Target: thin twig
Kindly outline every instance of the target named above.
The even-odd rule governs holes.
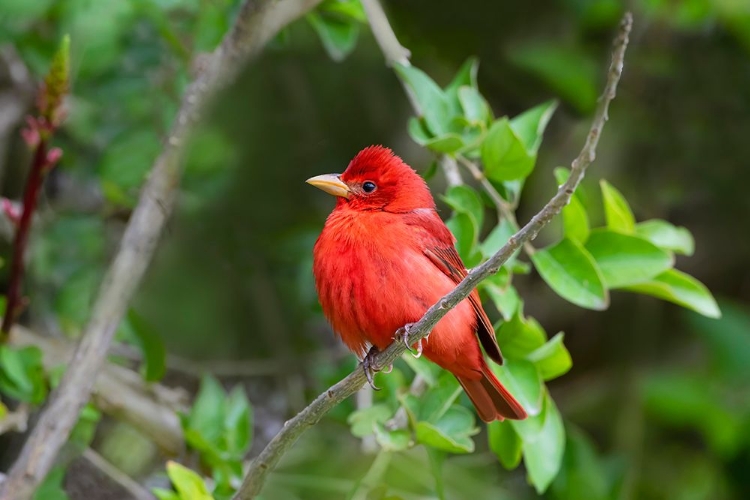
[[[21,287],[24,271],[26,249],[32,221],[44,178],[44,171],[49,165],[47,157],[47,140],[40,139],[33,154],[31,166],[24,191],[21,217],[17,224],[12,250],[11,270],[8,287],[6,307],[0,330],[0,343],[5,340],[16,317],[19,312],[21,303]]]
[[[51,63],[49,71],[37,92],[36,102],[37,114],[27,118],[27,127],[21,131],[24,139],[33,150],[32,160],[24,190],[21,214],[18,219],[12,249],[12,257],[5,312],[0,329],[0,342],[4,342],[21,308],[22,299],[21,290],[25,266],[25,255],[33,217],[45,177],[60,158],[62,151],[56,148],[49,149],[49,142],[61,123],[63,116],[63,101],[69,90],[69,37],[65,36]],[[21,63],[20,68],[10,68],[12,73],[22,73],[12,78],[23,79],[24,67]]]
[[[609,104],[615,96],[616,88],[622,73],[624,57],[632,25],[632,14],[626,13],[622,20],[614,49],[604,92],[600,100],[589,132],[582,150],[572,163],[570,176],[548,203],[494,255],[486,262],[469,272],[459,285],[430,308],[419,321],[410,328],[408,343],[395,342],[375,358],[375,366],[381,368],[391,365],[406,349],[405,345],[412,345],[427,335],[447,312],[467,297],[479,282],[497,272],[504,263],[527,241],[533,240],[542,228],[556,216],[569,201],[585,174],[586,168],[593,162],[600,134],[606,121]],[[283,429],[278,433],[252,462],[242,485],[234,497],[235,500],[246,500],[256,497],[261,490],[269,472],[275,467],[281,458],[303,433],[318,422],[327,412],[360,389],[367,380],[361,365],[346,377],[320,395],[305,409],[284,424]]]
[[[402,46],[398,40],[378,0],[362,0],[361,2],[366,14],[372,32],[386,60],[388,67],[398,63],[403,66],[411,66],[409,50]],[[460,172],[454,158],[448,155],[440,155],[438,161],[444,173],[447,185],[454,186],[463,184]],[[417,98],[405,81],[401,80],[408,99],[416,115],[422,116],[423,112]]]
[[[103,363],[115,332],[131,299],[147,268],[176,197],[185,147],[190,131],[211,98],[234,79],[247,60],[257,55],[265,44],[283,27],[317,5],[320,0],[245,0],[239,10],[233,25],[202,71],[186,91],[171,131],[154,165],[124,234],[120,247],[103,281],[79,345],[58,389],[53,393],[47,406],[0,489],[0,500],[24,500],[30,497],[52,466],[61,447],[67,440],[81,409],[89,398],[96,376]]]
[[[505,219],[512,225],[514,231],[520,228],[515,215],[515,210],[508,201],[504,199],[484,174],[476,163],[466,158],[462,155],[458,155],[458,160],[472,175],[482,186],[495,204],[498,212],[498,218]],[[531,243],[527,241],[523,246],[524,250],[529,256],[534,254],[535,250]]]
[[[130,494],[131,497],[136,500],[154,500],[156,497],[136,481],[112,464],[93,449],[88,448],[82,453],[83,458]]]

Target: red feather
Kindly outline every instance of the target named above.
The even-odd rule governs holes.
[[[340,178],[350,191],[348,198],[340,197],[314,247],[314,275],[321,305],[334,330],[354,353],[362,358],[371,344],[384,350],[393,340],[394,333],[406,324],[418,321],[429,308],[454,288],[467,273],[454,247],[454,238],[436,212],[434,201],[424,180],[388,149],[375,146],[364,149],[354,158]],[[484,359],[477,336],[490,357],[500,363],[502,359],[492,326],[475,291],[440,320],[424,343],[424,356],[456,375],[484,421],[507,418],[523,419],[527,413],[494,376]],[[367,183],[375,184],[374,190],[366,193]]]

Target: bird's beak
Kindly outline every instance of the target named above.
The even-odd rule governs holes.
[[[340,174],[324,174],[307,179],[306,182],[320,189],[329,194],[340,197],[348,198],[351,192],[348,186],[340,178]]]

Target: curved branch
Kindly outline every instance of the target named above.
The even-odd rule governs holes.
[[[190,131],[211,98],[229,83],[248,60],[258,54],[267,41],[283,27],[316,5],[321,0],[245,0],[241,6],[234,23],[220,45],[208,59],[204,68],[185,92],[180,109],[161,153],[156,160],[127,227],[119,249],[102,283],[88,323],[68,369],[59,387],[52,395],[47,406],[0,489],[0,500],[23,500],[29,498],[52,466],[62,445],[66,442],[83,406],[89,398],[97,373],[102,366],[116,329],[150,261],[176,197],[185,147]]]
[[[614,49],[604,92],[600,99],[591,127],[582,150],[572,163],[570,176],[548,203],[495,254],[486,262],[470,271],[460,284],[427,311],[421,319],[410,328],[408,343],[395,342],[376,357],[376,367],[382,368],[391,364],[405,351],[405,344],[412,345],[427,335],[443,316],[460,302],[465,299],[480,282],[498,271],[503,264],[524,244],[534,239],[541,229],[555,217],[570,200],[575,190],[583,178],[587,167],[594,161],[599,138],[604,125],[608,118],[608,107],[615,95],[618,82],[622,73],[624,58],[632,25],[632,14],[626,13],[621,22],[619,33],[614,44]],[[285,424],[282,430],[278,433],[252,462],[242,485],[234,497],[235,500],[246,500],[256,497],[261,490],[268,474],[305,430],[315,425],[327,412],[360,389],[365,383],[364,371],[359,366],[355,371],[320,395],[307,407]],[[370,0],[363,0],[366,5]]]

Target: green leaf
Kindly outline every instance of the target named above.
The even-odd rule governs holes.
[[[202,478],[198,474],[176,462],[170,460],[167,463],[167,473],[181,500],[213,500],[213,498],[209,493]]]
[[[158,500],[181,500],[180,495],[175,492],[171,490],[167,490],[162,488],[152,488],[152,492]]]
[[[444,415],[462,392],[457,380],[448,372],[443,371],[439,376],[437,384],[429,389],[422,397],[419,402],[419,406],[418,419],[423,421],[436,422]]]
[[[376,404],[366,408],[352,412],[346,420],[351,427],[351,432],[353,436],[360,438],[373,434],[375,431],[376,424],[383,424],[393,416],[393,412],[386,404]]]
[[[492,113],[490,107],[486,101],[476,88],[464,85],[458,88],[458,98],[465,117],[471,124],[480,124],[489,122],[492,118]]]
[[[502,366],[492,365],[492,370],[500,381],[518,401],[530,416],[538,415],[542,409],[543,395],[543,382],[538,369],[532,362],[526,360],[507,357]]]
[[[449,126],[453,117],[447,97],[440,87],[424,72],[413,66],[406,66],[396,63],[394,69],[413,94],[417,101],[428,129],[433,136],[439,136],[451,131]]]
[[[125,320],[121,326],[121,330],[139,347],[143,355],[143,361],[140,369],[145,381],[157,381],[161,379],[166,372],[166,349],[159,335],[132,307],[128,312]]]
[[[502,287],[496,285],[489,280],[485,280],[482,284],[481,289],[487,294],[501,314],[504,320],[510,321],[518,311],[521,304],[520,298],[517,291],[514,286],[508,285]]]
[[[628,234],[632,234],[635,230],[635,219],[631,210],[626,200],[620,192],[604,180],[600,180],[600,185],[602,193],[604,206],[605,216],[608,228],[614,231],[619,231]]]
[[[427,446],[452,453],[470,453],[474,451],[474,443],[471,437],[480,431],[476,426],[473,413],[462,406],[451,406],[435,423],[423,421],[417,423],[415,431],[417,441]]]
[[[400,429],[391,431],[386,429],[381,422],[375,422],[373,428],[376,440],[384,451],[402,451],[408,449],[412,444],[412,437],[410,432],[405,429]]]
[[[433,136],[427,128],[423,118],[411,117],[408,121],[408,132],[410,136],[417,144],[424,145],[433,139]]]
[[[34,493],[33,500],[69,500],[69,497],[63,488],[63,483],[66,473],[65,467],[61,465],[58,465],[53,468],[50,471]]]
[[[557,294],[569,301],[582,307],[597,310],[603,310],[608,306],[609,300],[608,293],[602,281],[602,275],[590,253],[577,241],[566,238],[555,245],[535,252],[531,257],[532,262],[542,278]]]
[[[477,78],[479,62],[476,57],[469,57],[464,63],[456,74],[454,78],[445,90],[446,94],[451,95],[457,95],[459,90],[463,86],[468,86],[477,90]]]
[[[666,221],[658,219],[651,220],[639,223],[635,227],[635,234],[651,242],[658,247],[666,250],[670,250],[679,254],[691,256],[694,252],[694,240],[692,235],[689,230],[683,227],[677,227]]]
[[[227,448],[233,459],[241,460],[250,447],[252,432],[252,410],[246,394],[242,387],[238,385],[231,390],[226,401],[226,414],[224,422],[224,434]]]
[[[507,219],[502,219],[489,233],[480,245],[480,249],[482,253],[486,258],[490,258],[506,244],[509,239],[517,230]],[[520,250],[517,250],[506,262],[505,266],[512,266],[516,260]]]
[[[474,252],[474,248],[477,236],[476,223],[474,219],[466,213],[454,213],[445,223],[456,239],[455,245],[458,252],[463,261],[469,265],[467,262]]]
[[[498,458],[503,467],[509,470],[515,469],[519,465],[522,455],[522,442],[519,436],[509,421],[496,421],[488,424],[488,437],[490,449]]]
[[[629,291],[649,295],[669,301],[697,312],[711,318],[721,318],[721,312],[715,300],[709,290],[700,282],[689,275],[675,269],[670,269],[646,282],[624,288]]]
[[[564,207],[562,212],[564,233],[566,237],[577,241],[583,245],[586,241],[590,233],[590,227],[586,211],[579,198],[573,197],[568,205]]]
[[[535,364],[544,381],[552,380],[568,372],[572,366],[572,360],[570,355],[563,343],[564,336],[564,332],[559,332],[542,346],[537,349],[528,355],[527,359]]]
[[[366,22],[367,18],[361,3],[359,0],[326,0],[321,3],[318,9],[325,12],[338,15],[342,17],[361,22]]]
[[[421,173],[422,178],[426,181],[428,181],[434,177],[438,170],[438,162],[433,160],[430,164],[426,170]]]
[[[562,209],[564,236],[584,244],[588,238],[590,231],[590,225],[585,206],[579,194],[581,187],[579,186],[571,198],[569,203]],[[569,174],[569,170],[559,167],[553,170],[558,185],[562,185],[567,181]]]
[[[539,494],[544,493],[561,468],[565,446],[565,432],[562,418],[551,397],[546,393],[544,397],[544,407],[542,412],[526,421],[512,421],[512,424],[523,440],[522,449],[529,480]]]
[[[513,129],[506,116],[495,121],[490,128],[482,144],[481,151],[481,156],[485,172],[489,179],[500,182],[526,178],[533,169],[535,161],[535,154],[527,151],[525,144]]]
[[[216,444],[219,442],[223,429],[225,417],[225,391],[219,382],[213,377],[209,375],[204,375],[201,380],[200,387],[195,401],[187,418],[186,425],[182,425],[187,429],[193,430],[209,443]]]
[[[674,261],[671,254],[657,247],[650,242],[641,238],[601,229],[597,229],[592,231],[585,246],[598,265],[605,285],[609,288],[618,288],[645,283],[672,267]]]
[[[510,321],[503,322],[500,326],[495,328],[498,343],[505,358],[525,359],[532,352],[546,343],[546,334],[542,328],[533,318],[525,319],[522,317],[521,308],[519,307],[516,313]]]
[[[456,152],[464,146],[464,144],[461,136],[453,133],[447,133],[425,141],[422,145],[433,151],[443,154],[451,154]]]
[[[474,231],[477,235],[481,230],[484,219],[484,206],[478,193],[473,189],[466,185],[459,185],[450,187],[443,198],[446,203],[456,212],[466,214],[470,217],[474,226]]]
[[[510,120],[510,126],[522,142],[527,152],[535,157],[541,144],[544,131],[558,105],[557,100],[550,100],[526,111]]]
[[[101,419],[101,413],[92,403],[87,403],[81,410],[78,420],[75,425],[70,434],[69,441],[77,446],[81,451],[89,447],[94,437],[98,423]]]
[[[10,397],[22,401],[38,404],[44,401],[47,393],[47,386],[45,381],[41,350],[33,346],[17,349],[4,345],[0,345],[0,391]]]
[[[306,16],[308,21],[317,33],[326,51],[331,59],[338,62],[342,61],[354,50],[359,36],[360,28],[359,23],[338,17],[321,14],[317,12],[312,12]]]
[[[441,370],[436,364],[429,361],[424,357],[416,358],[407,352],[402,357],[405,363],[418,375],[425,379],[428,385],[432,386],[436,384],[441,371]]]

